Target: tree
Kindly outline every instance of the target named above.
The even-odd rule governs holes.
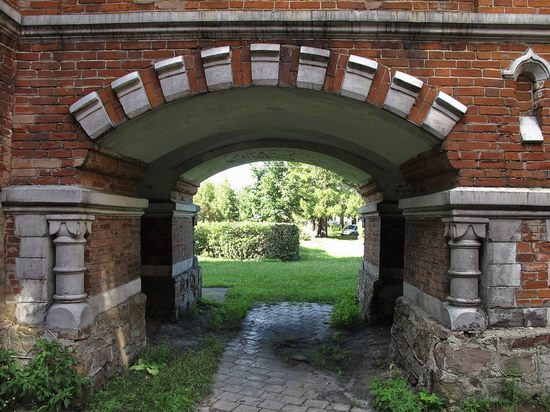
[[[238,201],[237,194],[226,179],[223,183],[218,185],[211,182],[206,182],[201,185],[197,193],[194,197],[194,202],[200,206],[199,219],[206,221],[235,221],[239,219]]]

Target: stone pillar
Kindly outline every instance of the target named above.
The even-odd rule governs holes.
[[[87,237],[91,232],[91,226],[95,216],[79,214],[69,215],[47,215],[49,236],[54,236],[53,242],[55,246],[55,285],[54,303],[48,310],[46,320],[48,326],[56,328],[80,331],[93,323],[94,318],[92,309],[86,300],[87,296],[84,289],[84,274],[86,270],[84,255]]]
[[[454,217],[442,219],[446,226],[446,236],[450,238],[448,243],[451,251],[450,269],[448,271],[450,278],[450,293],[445,304],[446,314],[446,326],[455,331],[484,330],[487,326],[486,315],[480,306],[479,287],[481,273],[479,254],[482,239],[486,238],[486,230],[489,219],[481,218],[466,218]]]
[[[360,210],[365,230],[364,235],[365,249],[358,282],[357,296],[362,304],[367,322],[373,322],[392,319],[395,303],[398,297],[402,295],[403,289],[404,224],[404,219],[396,204],[388,202],[366,204]]]
[[[193,228],[198,207],[192,204],[174,201],[163,203],[152,203],[142,218],[141,232],[142,290],[147,296],[147,317],[175,320],[188,309],[194,298],[200,297],[201,289],[201,276],[197,261],[194,255],[194,232]]]

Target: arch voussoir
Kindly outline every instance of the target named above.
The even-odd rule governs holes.
[[[424,129],[440,142],[448,135],[467,109],[462,103],[432,86],[426,85],[422,80],[403,72],[393,70],[370,59],[338,51],[310,47],[260,43],[235,47],[224,46],[205,49],[193,54],[162,60],[147,68],[129,73],[117,79],[101,90],[90,93],[71,105],[69,109],[91,139],[96,139],[131,119],[169,102],[194,95],[228,89],[255,86],[293,87],[314,90],[357,100],[389,111]]]

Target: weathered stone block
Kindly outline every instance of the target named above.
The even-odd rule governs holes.
[[[383,107],[388,110],[402,117],[407,117],[424,83],[419,79],[402,72],[397,71],[394,75],[387,95]]]
[[[46,312],[48,308],[48,303],[17,303],[15,313],[16,319],[18,324],[23,325],[36,325],[43,324],[46,318]]]
[[[439,92],[424,120],[422,127],[423,128],[442,140],[447,136],[460,119],[467,111],[467,107],[455,99],[443,92]]]
[[[250,46],[251,62],[251,69],[252,81],[254,85],[262,85],[277,86],[279,79],[280,44],[253,44]]]
[[[521,264],[492,264],[488,266],[488,275],[490,278],[490,286],[512,286],[519,287],[521,284]]]
[[[508,287],[492,287],[487,291],[488,299],[488,307],[493,308],[513,308],[515,305],[515,300],[514,295],[516,288]]]
[[[75,117],[90,138],[95,139],[110,129],[114,126],[97,92],[92,92],[79,100],[70,106],[69,110]]]
[[[48,237],[23,237],[20,241],[20,251],[19,256],[22,258],[44,258],[49,259],[53,258],[53,247],[52,240]]]
[[[520,230],[522,221],[519,219],[491,219],[489,223],[489,227],[488,240],[495,242],[515,242],[520,240],[521,236],[521,232]]]
[[[501,242],[495,243],[489,242],[487,245],[488,262],[495,264],[507,264],[516,263],[516,242]]]
[[[362,101],[366,101],[370,88],[378,67],[378,63],[372,60],[357,56],[351,55],[349,58],[341,89],[341,95]]]
[[[136,71],[117,79],[111,83],[111,87],[116,94],[122,106],[124,111],[129,118],[133,118],[151,109],[150,103],[146,92],[139,73]]]
[[[538,120],[536,116],[529,115],[527,116],[520,116],[520,133],[523,143],[544,143],[544,138]]]
[[[434,357],[437,365],[441,370],[445,370],[452,373],[463,375],[474,375],[479,374],[489,369],[494,355],[490,350],[479,348],[461,347],[456,345],[452,345],[447,342],[443,342],[435,346],[434,353]]]
[[[529,308],[524,310],[524,325],[528,327],[543,327],[547,326],[547,312],[546,308]]]
[[[224,46],[201,51],[201,56],[207,84],[209,90],[212,91],[226,89],[233,87],[233,78],[231,62],[231,50],[229,46]]]
[[[16,276],[20,279],[25,279],[46,280],[51,272],[52,264],[52,260],[47,258],[16,258],[15,262],[15,268]]]
[[[48,236],[47,224],[47,220],[45,215],[15,215],[15,236],[20,237],[39,237]]]
[[[155,64],[155,69],[162,88],[163,94],[167,102],[172,101],[190,94],[190,89],[187,75],[184,63],[183,56],[178,56],[173,58],[160,61]]]
[[[328,62],[330,55],[330,51],[328,50],[302,46],[300,49],[300,55],[297,80],[297,87],[316,90],[322,90],[324,83]]]
[[[487,311],[489,322],[490,327],[519,327],[523,326],[524,322],[524,315],[522,309],[495,309],[489,308]]]
[[[53,290],[50,290],[50,284],[47,282],[42,280],[28,279],[22,279],[18,281],[22,289],[22,290],[16,297],[16,303],[48,303],[51,299],[53,295]]]

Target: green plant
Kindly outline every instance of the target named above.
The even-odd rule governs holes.
[[[80,402],[84,387],[89,383],[89,379],[83,377],[76,369],[77,362],[74,356],[58,342],[38,340],[35,345],[38,352],[21,372],[20,377],[22,396],[29,405],[37,407],[38,411],[58,411]]]
[[[206,256],[240,260],[249,259],[277,259],[285,261],[294,261],[299,259],[299,228],[293,224],[243,222],[214,222],[212,223],[200,223],[195,230],[195,242],[197,253]]]
[[[374,379],[371,383],[369,387],[373,400],[373,405],[377,411],[388,412],[421,412],[422,410],[417,397],[412,391],[407,381],[402,378],[395,378],[391,379]]]
[[[465,399],[460,407],[460,412],[489,412],[492,406],[492,402],[490,399],[477,397],[478,396],[471,395]]]
[[[340,299],[334,306],[330,316],[330,322],[332,326],[345,329],[357,329],[361,327],[364,320],[362,312],[358,302],[353,295],[347,295]]]
[[[140,358],[137,363],[130,367],[131,370],[138,371],[146,371],[149,375],[153,376],[157,376],[159,373],[160,366],[155,363],[151,362],[146,362],[142,359]]]
[[[21,368],[14,358],[15,352],[11,350],[0,348],[0,411],[6,410],[16,403],[21,395],[21,384],[20,380]]]
[[[423,390],[417,393],[413,392],[408,382],[402,377],[395,378],[375,379],[370,384],[369,389],[373,398],[373,405],[377,411],[386,412],[432,412],[441,411],[444,406],[443,400],[436,394]]]

